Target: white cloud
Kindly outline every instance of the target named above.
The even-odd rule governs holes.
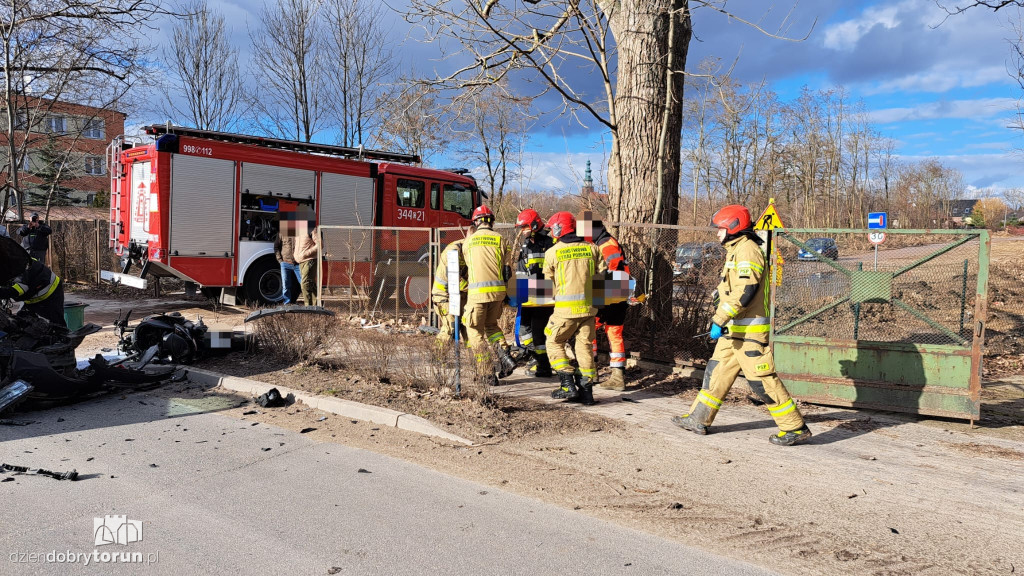
[[[975,62],[964,62],[957,64],[943,64],[915,74],[911,74],[866,87],[862,90],[866,95],[911,92],[941,93],[957,88],[973,88],[1011,82],[1004,65],[978,67]]]
[[[943,101],[925,103],[911,107],[905,107],[881,109],[871,111],[867,114],[872,122],[882,124],[889,124],[898,122],[937,119],[978,119],[997,116],[1004,116],[1008,113],[1016,110],[1017,100],[1010,98],[986,98],[982,99]]]
[[[881,8],[877,7],[869,7],[857,18],[844,21],[826,28],[824,32],[824,47],[839,51],[849,51],[855,48],[861,38],[876,26],[882,26],[888,29],[895,28],[900,22],[898,18],[900,6],[886,6]]]
[[[1024,155],[1019,151],[1008,151],[1001,153],[944,155],[940,156],[900,156],[900,159],[909,162],[917,162],[931,159],[935,159],[943,165],[960,171],[969,187],[980,188],[991,188],[999,190],[1017,187],[1024,187]]]

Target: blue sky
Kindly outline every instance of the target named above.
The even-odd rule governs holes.
[[[737,62],[732,76],[744,84],[765,81],[784,101],[795,97],[804,85],[816,90],[843,85],[853,100],[863,99],[877,129],[897,142],[897,154],[909,160],[935,159],[962,172],[968,185],[978,188],[1024,187],[1024,156],[1016,150],[1024,147],[1024,133],[1009,128],[1022,90],[1009,75],[1011,28],[1006,21],[1017,14],[975,9],[949,19],[934,0],[900,0],[884,2],[845,0],[729,0],[724,8],[767,29],[798,38],[810,33],[806,40],[795,42],[768,37],[746,25],[691,3],[694,8],[694,34],[687,65],[692,70],[706,57],[719,57],[725,62]],[[562,117],[540,123],[531,135],[524,180],[529,189],[578,190],[586,160],[592,160],[597,180],[601,180],[611,141],[595,127],[587,130]],[[250,58],[248,27],[256,28],[260,1],[211,0],[211,6],[225,14],[244,61]],[[395,48],[404,66],[427,70],[445,66],[431,55],[438,52],[426,48],[410,36],[409,26],[396,14],[392,27]],[[145,123],[166,121],[151,111],[141,111],[128,122]],[[389,0],[388,4],[401,8],[403,0]],[[162,42],[170,32],[160,32],[155,41]]]

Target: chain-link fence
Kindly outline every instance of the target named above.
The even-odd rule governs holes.
[[[876,271],[874,247],[864,233],[789,232],[782,230],[776,235],[776,258],[782,261],[772,285],[777,329],[789,334],[867,340],[949,344],[969,342],[972,334],[978,269],[978,240],[974,238],[949,248],[964,237],[942,232],[928,235],[891,233],[879,249]],[[700,335],[708,331],[712,310],[711,293],[717,286],[725,254],[713,228],[623,223],[609,226],[622,245],[639,298],[630,309],[626,327],[627,349],[649,359],[683,362],[709,358],[714,344]],[[322,227],[324,300],[331,306],[374,323],[385,321],[434,324],[429,294],[441,249],[466,235],[467,228]],[[992,264],[990,304],[1001,312],[990,327],[989,338],[1004,336],[1008,343],[1024,326],[1024,252],[1021,256]],[[497,224],[494,229],[508,240],[511,250],[509,264],[515,268],[521,241],[511,224]],[[510,340],[514,331],[515,309],[508,308],[500,324]]]
[[[935,232],[889,231],[883,244],[873,246],[864,232],[809,230],[791,230],[776,234],[774,248],[776,268],[775,305],[775,333],[836,339],[970,346],[975,329],[974,322],[978,284],[980,243],[978,237]]]
[[[430,313],[430,292],[434,262],[431,247],[432,229],[353,226],[324,226],[319,228],[322,265],[319,269],[321,292],[321,303],[372,323],[391,321],[395,323],[426,323]]]
[[[714,346],[707,338],[695,337],[707,331],[712,313],[711,294],[718,284],[725,254],[713,228],[623,223],[611,227],[620,243],[630,267],[631,276],[635,278],[640,302],[631,307],[626,326],[627,350],[638,353],[645,358],[664,361],[685,362],[709,358]]]

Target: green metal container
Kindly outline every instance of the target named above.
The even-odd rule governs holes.
[[[74,331],[80,329],[84,324],[84,311],[88,304],[73,303],[65,303],[63,312],[65,321],[69,330]]]

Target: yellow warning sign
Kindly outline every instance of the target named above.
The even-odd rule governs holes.
[[[785,228],[779,216],[774,203],[774,198],[770,199],[768,207],[766,209],[757,220],[754,227],[755,230],[772,230],[776,228]]]

